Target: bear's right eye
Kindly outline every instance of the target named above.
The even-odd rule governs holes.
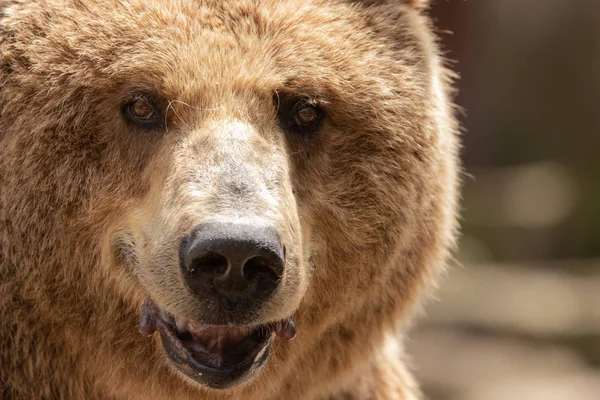
[[[127,121],[132,124],[145,129],[152,129],[161,127],[164,122],[164,117],[160,103],[153,98],[148,96],[138,96],[123,105],[122,111]]]
[[[281,98],[277,95],[274,99],[278,110],[280,125],[289,132],[304,135],[309,135],[313,134],[318,130],[324,119],[325,113],[322,107],[314,100],[307,98],[294,99],[294,98]]]

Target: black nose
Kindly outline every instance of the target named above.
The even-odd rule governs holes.
[[[217,297],[221,306],[224,300],[228,308],[238,306],[253,307],[269,298],[278,287],[285,263],[285,250],[280,241],[277,231],[269,225],[261,223],[224,222],[216,221],[201,224],[194,229],[190,237],[181,243],[181,257],[184,280],[194,294],[206,300],[212,300]]]

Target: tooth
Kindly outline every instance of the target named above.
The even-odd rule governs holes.
[[[263,355],[266,350],[266,347],[268,346],[264,346],[254,358],[254,360],[255,362],[259,360]]]
[[[218,343],[218,338],[213,338],[215,339],[210,339],[206,346],[207,349],[211,351],[215,350],[216,347]]]
[[[187,331],[188,321],[186,318],[177,317],[176,320],[176,326],[179,333],[183,333]]]
[[[191,321],[188,321],[188,330],[192,331],[196,331],[200,329],[200,324],[196,323],[198,322],[193,321],[189,320]]]

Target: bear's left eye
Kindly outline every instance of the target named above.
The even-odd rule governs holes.
[[[139,127],[147,129],[151,129],[161,127],[164,121],[162,110],[158,102],[154,98],[147,96],[137,96],[132,100],[124,104],[122,111],[127,121]]]

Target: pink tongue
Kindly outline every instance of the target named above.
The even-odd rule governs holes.
[[[204,344],[207,348],[212,349],[222,347],[226,344],[230,345],[240,343],[253,332],[254,329],[249,327],[225,326],[216,326],[204,325],[193,322],[188,322],[187,329],[194,338],[197,341]]]
[[[187,330],[197,341],[203,343],[209,347],[213,347],[222,343],[238,343],[242,341],[256,329],[251,327],[227,326],[216,326],[206,325],[178,318],[176,322],[180,332]],[[281,339],[290,340],[294,338],[296,334],[296,329],[292,317],[287,318],[289,319],[278,322],[275,328],[275,332]]]

